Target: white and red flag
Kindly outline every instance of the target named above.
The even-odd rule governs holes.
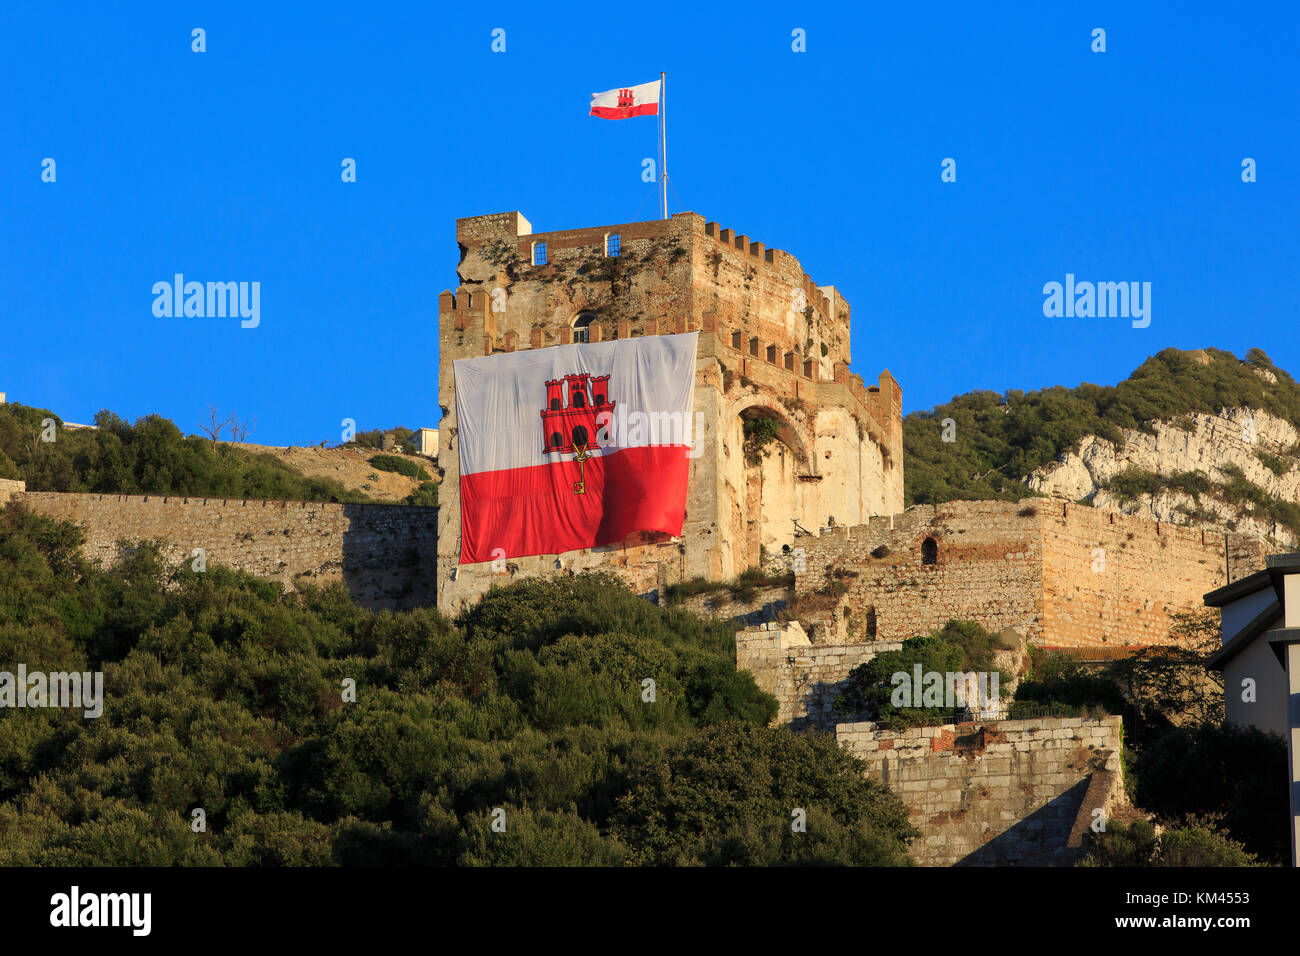
[[[659,113],[661,81],[655,81],[650,83],[598,93],[592,93],[590,115],[608,119],[621,119],[639,116],[653,116]]]
[[[681,535],[685,515],[698,332],[525,350],[454,362],[459,452],[462,532],[460,564],[471,564],[518,556],[559,553],[617,542],[636,530]]]

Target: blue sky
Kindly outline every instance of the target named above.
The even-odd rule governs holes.
[[[130,419],[157,410],[192,432],[209,402],[257,420],[251,440],[278,445],[338,440],[343,417],[363,428],[437,424],[437,292],[455,285],[455,218],[517,208],[541,231],[654,218],[654,187],[640,181],[641,158],[655,155],[655,120],[603,121],[586,116],[589,93],[669,76],[670,209],[688,209],[797,256],[817,283],[838,286],[854,307],[853,369],[870,382],[887,366],[901,383],[909,412],[967,391],[1115,382],[1163,347],[1260,348],[1300,375],[1297,317],[1300,13],[1294,3],[1091,5],[898,5],[893,9],[760,2],[723,6],[695,4],[270,5],[263,3],[4,6],[0,18],[0,392],[84,423],[105,406]],[[151,286],[179,271],[191,279],[260,281],[261,325],[244,330],[237,319],[155,318]],[[1139,330],[1123,319],[1044,318],[1042,286],[1070,272],[1080,280],[1152,282],[1152,324]],[[357,183],[340,182],[342,158],[356,158]],[[1256,159],[1258,182],[1241,182],[1242,158]],[[957,160],[957,182],[939,181],[943,158]],[[206,30],[206,53],[191,52],[192,28]],[[506,53],[491,52],[492,29],[506,30]],[[41,182],[43,158],[56,159],[56,182]],[[1095,27],[1106,29],[1106,53],[1090,51]],[[791,51],[793,29],[806,30],[807,52]]]

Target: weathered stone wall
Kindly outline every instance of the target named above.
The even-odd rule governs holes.
[[[1069,865],[1082,853],[1082,833],[1098,805],[1108,812],[1124,802],[1120,768],[1121,718],[1114,716],[1099,719],[1049,718],[915,728],[902,732],[877,730],[872,723],[844,723],[835,727],[839,744],[867,762],[869,775],[885,783],[901,798],[921,836],[913,845],[912,856],[919,864],[932,866]],[[1090,787],[1093,777],[1099,774],[1098,786]]]
[[[85,536],[84,551],[90,558],[112,564],[120,555],[119,541],[162,540],[165,553],[172,562],[191,561],[194,549],[203,549],[206,563],[224,565],[275,580],[290,588],[300,575],[314,582],[342,581],[358,604],[374,608],[403,608],[434,605],[435,509],[395,505],[314,503],[206,498],[26,492],[13,495],[13,500],[34,512],[82,526]]]
[[[0,479],[0,507],[8,502],[13,495],[25,491],[25,482],[20,480]]]
[[[753,674],[757,685],[777,698],[779,709],[776,719],[778,723],[790,724],[796,729],[815,728],[829,730],[834,724],[832,705],[850,671],[880,653],[901,648],[901,643],[883,641],[864,644],[812,645],[797,621],[781,624],[767,624],[737,632],[737,667]]]
[[[1150,645],[1170,643],[1169,631],[1175,614],[1203,609],[1203,594],[1228,583],[1224,534],[1056,501],[1044,519],[1042,552],[1044,585],[1042,630],[1045,645],[1066,647]],[[1238,568],[1234,578],[1255,569]]]
[[[817,286],[793,257],[686,212],[663,220],[539,234],[516,212],[458,220],[459,286],[439,299],[441,487],[437,582],[439,606],[453,612],[482,593],[500,571],[489,566],[459,566],[460,526],[458,445],[453,360],[572,343],[573,322],[582,311],[597,315],[588,330],[592,342],[664,333],[700,332],[695,395],[697,454],[691,459],[685,525],[679,539],[638,538],[604,549],[508,559],[515,574],[534,575],[604,566],[625,577],[641,594],[688,578],[729,579],[794,539],[796,522],[814,528],[830,514],[850,524],[902,508],[901,388],[886,371],[871,388],[849,370],[849,305],[832,286]],[[742,418],[774,417],[780,425],[777,446],[758,463],[746,460]],[[606,241],[613,232],[620,236],[620,255],[605,256]],[[532,265],[537,243],[546,243],[546,264]]]
[[[1247,536],[1196,530],[1040,497],[1013,502],[952,502],[937,506],[917,506],[900,515],[797,539],[796,546],[804,549],[802,572],[797,570],[794,610],[812,629],[814,642],[900,640],[938,628],[953,618],[973,619],[994,632],[1010,627],[1035,644],[1060,647],[1123,646],[1168,643],[1174,613],[1200,609],[1204,593],[1235,579],[1263,567],[1263,544]],[[927,541],[933,542],[933,564],[927,559]]]
[[[1030,640],[1040,638],[1043,588],[1041,516],[1022,507],[1001,502],[953,502],[937,506],[917,506],[899,515],[871,519],[869,524],[823,531],[820,536],[799,538],[797,546],[805,549],[802,572],[796,571],[796,594],[809,607],[816,641],[902,640],[943,626],[953,618],[973,619],[992,631],[1012,628]],[[923,552],[927,538],[935,542],[934,564],[927,564]],[[828,600],[816,601],[820,591]]]
[[[697,614],[702,617],[726,621],[739,621],[746,624],[755,625],[775,621],[778,614],[786,609],[789,603],[791,591],[784,587],[770,587],[758,589],[750,600],[742,600],[725,586],[718,589],[699,593],[681,599],[673,605]]]

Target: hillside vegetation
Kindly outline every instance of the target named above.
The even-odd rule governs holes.
[[[24,661],[29,671],[103,671],[105,702],[99,719],[52,707],[6,711],[0,736],[0,865],[803,864],[902,865],[912,831],[901,803],[828,736],[768,727],[777,703],[735,667],[733,628],[648,604],[610,575],[527,581],[493,591],[453,622],[434,610],[378,614],[355,607],[340,586],[285,596],[276,584],[211,565],[205,573],[166,567],[147,545],[110,570],[91,565],[80,555],[78,530],[11,506],[0,512],[0,668]],[[791,830],[795,808],[807,811],[807,832]],[[207,826],[195,832],[193,810],[202,808]]]
[[[1300,385],[1258,349],[1249,349],[1244,360],[1217,348],[1188,353],[1171,347],[1146,360],[1129,378],[1113,387],[1084,384],[1074,388],[1058,386],[1031,392],[1012,390],[1003,395],[990,391],[969,392],[929,411],[912,413],[904,418],[905,498],[908,504],[985,499],[1016,500],[1030,493],[1021,479],[1064,454],[1089,434],[1122,445],[1124,429],[1149,430],[1151,420],[1175,421],[1194,412],[1217,414],[1224,408],[1247,407],[1268,412],[1288,422],[1300,424]],[[954,442],[942,441],[945,418],[955,422]]]
[[[0,405],[0,478],[24,479],[30,491],[80,492],[342,502],[380,501],[369,481],[347,483],[323,474],[306,474],[291,463],[305,459],[322,468],[315,460],[326,452],[311,448],[312,455],[284,455],[256,446],[241,446],[183,434],[172,421],[157,415],[142,416],[132,425],[108,410],[95,415],[96,428],[68,429],[57,415],[48,410],[13,404]],[[386,499],[410,504],[437,505],[436,483],[416,464],[394,456],[372,456],[385,459],[378,464],[360,461],[348,472],[340,461],[334,470],[342,477],[356,471],[373,476],[376,490],[380,473],[385,467],[409,472],[414,480],[402,482],[402,497]],[[361,433],[357,447],[369,449],[382,443],[373,433]],[[45,427],[47,419],[55,422],[52,429]]]

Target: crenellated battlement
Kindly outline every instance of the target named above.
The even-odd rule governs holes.
[[[746,235],[736,233],[731,229],[721,227],[717,222],[709,221],[704,224],[704,234],[716,240],[719,245],[732,248],[756,261],[777,267],[784,271],[792,271],[802,275],[802,289],[809,303],[823,315],[830,317],[835,315],[835,299],[838,294],[833,287],[818,287],[810,275],[803,271],[797,258],[781,249],[765,247],[763,243],[750,240]],[[847,312],[847,303],[839,296],[844,305]],[[831,295],[825,294],[829,288]]]

